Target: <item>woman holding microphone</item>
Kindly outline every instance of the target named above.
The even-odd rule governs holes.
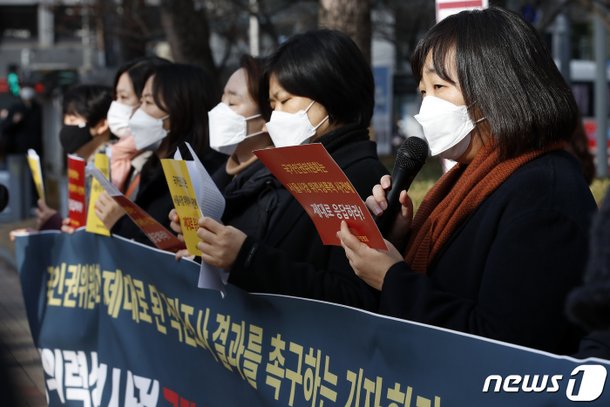
[[[357,275],[380,292],[380,313],[562,354],[572,353],[576,348],[580,332],[565,318],[564,309],[565,295],[579,283],[587,257],[589,223],[596,206],[576,159],[564,149],[577,123],[578,111],[573,96],[545,46],[533,28],[516,15],[497,7],[484,10],[463,12],[446,18],[433,27],[419,43],[412,57],[412,66],[423,100],[417,119],[422,126],[433,156],[456,160],[458,164],[441,178],[427,195],[413,218],[409,198],[404,191],[400,197],[402,209],[389,236],[388,252],[373,250],[360,243],[344,223],[339,233],[346,254]],[[379,216],[388,206],[384,192],[391,184],[390,177],[383,177],[366,202],[370,210]]]

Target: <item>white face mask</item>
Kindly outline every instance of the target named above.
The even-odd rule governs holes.
[[[163,120],[169,116],[167,115],[158,119],[151,116],[139,108],[135,112],[129,120],[128,126],[134,138],[134,142],[138,150],[141,150],[147,147],[155,146],[167,136],[168,131],[163,128]]]
[[[238,144],[247,138],[264,133],[261,131],[247,135],[247,121],[261,116],[260,114],[254,115],[247,118],[237,113],[226,104],[222,102],[208,112],[209,124],[209,142],[211,148],[221,153],[229,155],[233,154]]]
[[[131,135],[129,127],[129,120],[133,112],[133,108],[132,107],[113,100],[107,113],[107,122],[109,126],[111,132],[118,137],[121,138]]]
[[[319,123],[314,127],[308,119],[307,112],[316,101],[312,101],[308,107],[295,113],[290,113],[278,111],[273,111],[271,115],[270,121],[266,123],[266,127],[275,147],[294,146],[302,144],[316,133],[316,131],[329,117],[328,115]]]
[[[470,142],[470,132],[474,129],[475,125],[469,117],[466,105],[459,106],[440,98],[433,96],[425,96],[422,103],[419,114],[413,116],[423,128],[424,136],[430,148],[431,155],[454,160],[460,157],[466,150]]]

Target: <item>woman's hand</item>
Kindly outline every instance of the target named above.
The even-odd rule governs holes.
[[[170,221],[170,227],[173,232],[175,232],[179,240],[184,241],[184,239],[181,228],[180,219],[178,214],[175,208],[170,211],[168,217]]]
[[[406,239],[410,230],[413,218],[413,204],[406,191],[401,191],[399,197],[399,201],[401,205],[401,210],[397,216],[387,237],[388,240],[398,247],[404,247],[406,244]],[[366,200],[366,204],[369,210],[376,216],[380,216],[388,207],[388,203],[386,197],[386,192],[391,188],[391,179],[390,175],[384,175],[380,180],[380,184],[375,185],[370,196]]]
[[[36,227],[39,231],[43,225],[53,216],[57,213],[57,210],[53,209],[46,205],[45,201],[39,198],[37,202],[36,215]]]
[[[72,226],[71,225],[71,219],[69,218],[64,218],[62,221],[61,231],[65,233],[74,233],[76,229]]]
[[[182,233],[180,221],[179,216],[175,208],[170,211],[168,216],[170,223],[170,228],[177,234],[177,238],[184,243],[184,237]],[[187,249],[183,249],[176,252],[175,254],[175,258],[178,262],[182,258],[186,258],[193,259],[194,257]]]
[[[233,265],[242,246],[247,237],[245,233],[231,226],[225,226],[208,217],[199,218],[199,227],[197,234],[200,240],[196,246],[202,251],[202,260],[211,265],[223,269],[228,269]]]
[[[126,214],[122,207],[106,192],[100,193],[100,195],[94,206],[94,210],[97,217],[101,220],[105,227],[109,230],[113,227],[120,218]]]
[[[403,261],[403,257],[393,245],[386,240],[388,251],[384,251],[373,249],[368,246],[351,233],[345,221],[341,221],[341,230],[336,234],[340,240],[350,264],[356,275],[372,287],[378,290],[382,289],[385,276],[390,267],[398,262]]]
[[[16,229],[9,231],[9,238],[11,242],[14,242],[16,238],[20,236],[24,236],[28,235],[32,233],[36,233],[38,231],[31,228],[18,228],[20,229]]]
[[[183,257],[184,258],[192,260],[196,257],[187,250],[189,249],[181,249],[183,250],[178,250],[175,254],[175,259],[176,261],[180,261]]]

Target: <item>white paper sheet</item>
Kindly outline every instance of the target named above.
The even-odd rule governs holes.
[[[191,179],[199,207],[204,217],[209,217],[220,222],[226,203],[224,197],[221,192],[216,186],[210,175],[194,152],[190,144],[185,142],[194,160],[185,160],[188,172]],[[202,259],[201,264],[198,285],[199,288],[215,289],[220,291],[224,296],[229,273],[223,270],[205,263]],[[178,148],[173,159],[183,160]]]

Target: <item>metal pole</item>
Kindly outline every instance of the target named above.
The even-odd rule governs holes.
[[[33,203],[32,192],[32,181],[26,161],[25,154],[11,154],[7,156],[7,165],[9,173],[9,188],[10,194],[9,207],[11,220],[22,220],[31,216],[30,212]]]
[[[250,6],[251,12],[249,20],[249,32],[250,54],[255,57],[260,56],[259,26],[258,19],[256,13],[258,13],[258,0],[250,0]]]
[[[561,69],[561,73],[568,84],[571,83],[571,77],[570,62],[571,58],[570,39],[571,34],[570,19],[563,13],[558,15],[559,24],[561,28],[560,33],[560,44],[559,57]]]
[[[607,177],[608,173],[608,154],[607,150],[608,140],[608,85],[607,70],[608,66],[607,55],[607,31],[602,17],[596,13],[594,16],[594,46],[596,66],[595,93],[595,118],[597,126],[596,133],[597,146],[596,161],[597,177]]]
[[[92,54],[93,56],[92,46],[90,17],[90,5],[87,0],[82,6],[81,12],[82,22],[82,30],[83,34],[82,38],[83,54],[83,60],[82,71],[87,74],[92,68]]]
[[[559,69],[566,82],[571,83],[570,61],[571,57],[570,46],[570,23],[565,14],[561,13],[555,19],[552,32],[553,32],[552,39],[552,49],[553,57],[558,64]]]
[[[38,36],[38,43],[41,48],[47,48],[51,47],[54,43],[54,16],[51,10],[49,5],[42,1],[38,6],[37,14],[39,31]]]

